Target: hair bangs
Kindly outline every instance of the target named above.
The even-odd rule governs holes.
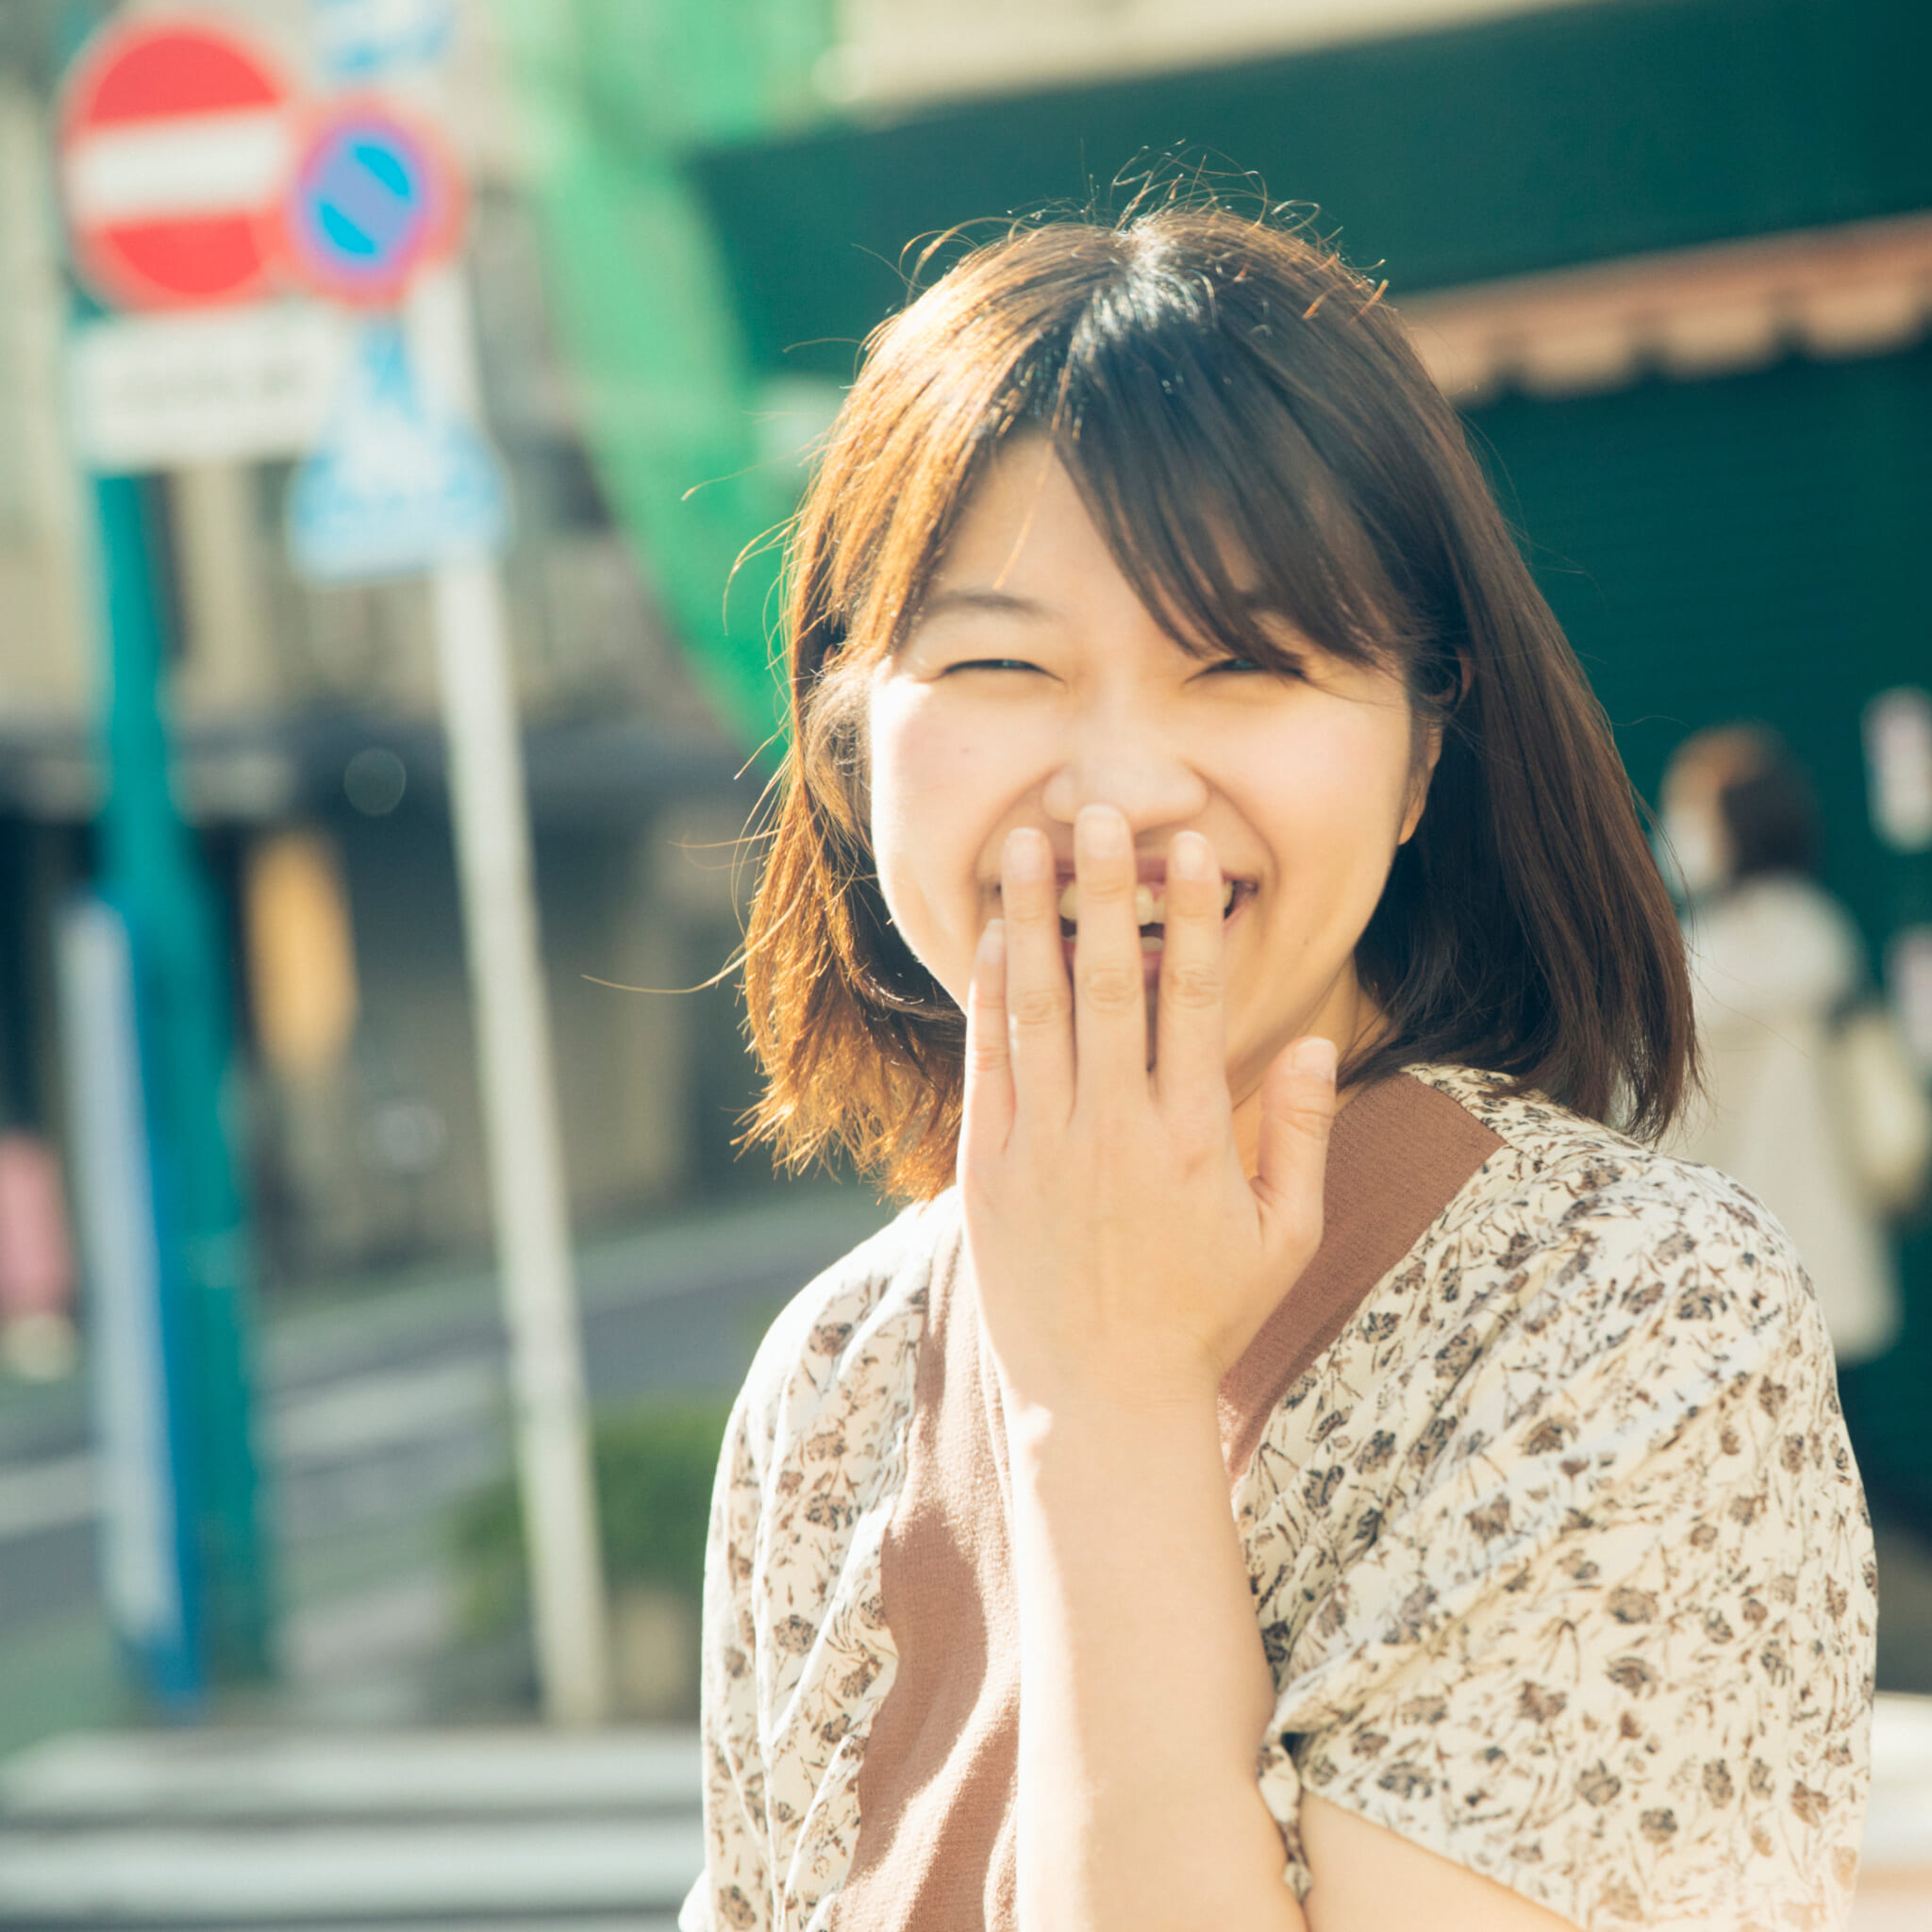
[[[1052,410],[1043,422],[1121,570],[1145,607],[1180,648],[1198,658],[1234,652],[1275,670],[1296,668],[1282,623],[1324,652],[1350,661],[1407,661],[1432,635],[1398,591],[1371,533],[1352,505],[1356,493],[1324,459],[1268,368],[1243,339],[1269,325],[1209,278],[1140,275],[1130,268],[1094,293],[1070,335]]]

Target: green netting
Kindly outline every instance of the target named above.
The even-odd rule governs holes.
[[[827,40],[819,0],[497,0],[506,48],[535,156],[533,189],[560,343],[581,408],[581,428],[614,510],[659,592],[706,691],[746,748],[763,746],[783,724],[782,683],[771,666],[777,558],[772,537],[794,506],[796,472],[758,461],[755,387],[707,216],[690,189],[681,159],[692,145],[747,139],[795,125],[812,100],[811,71]]]

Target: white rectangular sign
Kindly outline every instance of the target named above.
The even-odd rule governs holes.
[[[84,464],[108,475],[166,469],[204,462],[266,459],[297,456],[315,444],[325,424],[352,347],[351,323],[341,312],[319,304],[291,301],[188,313],[120,315],[80,325],[70,341],[70,396],[75,450]]]
[[[1865,706],[1862,722],[1867,758],[1872,822],[1880,839],[1896,852],[1918,853],[1932,850],[1932,691],[1906,685],[1879,693]]]
[[[971,96],[1179,68],[1198,68],[1318,46],[1419,32],[1583,0],[977,0],[970,8],[953,0],[838,0],[839,40],[822,73],[830,92],[856,101]]]

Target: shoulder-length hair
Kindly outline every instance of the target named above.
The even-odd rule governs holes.
[[[964,1017],[891,925],[871,850],[866,723],[871,674],[906,638],[967,500],[1005,437],[1047,436],[1127,578],[1178,645],[1282,664],[1285,655],[1255,614],[1257,590],[1327,652],[1398,669],[1420,726],[1440,725],[1443,742],[1420,829],[1402,846],[1357,954],[1357,972],[1391,1024],[1341,1074],[1362,1083],[1418,1060],[1473,1064],[1646,1137],[1667,1127],[1694,1068],[1690,1000],[1679,930],[1602,709],[1521,557],[1449,406],[1385,304],[1332,250],[1302,233],[1210,206],[1172,205],[1109,224],[1057,220],[1021,228],[969,254],[879,331],[826,443],[791,537],[786,604],[791,733],[744,950],[749,1029],[767,1084],[744,1131],[795,1168],[841,1148],[897,1198],[931,1198],[953,1180],[963,1094]],[[1228,541],[1259,583],[1232,581]]]

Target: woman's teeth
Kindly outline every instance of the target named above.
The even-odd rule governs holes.
[[[1165,901],[1164,888],[1141,884],[1136,890],[1136,922],[1139,926],[1164,925]],[[1058,903],[1059,917],[1071,924],[1077,925],[1079,892],[1077,882],[1070,882],[1063,889]],[[1237,888],[1236,881],[1230,878],[1223,880],[1223,917],[1231,908]]]

